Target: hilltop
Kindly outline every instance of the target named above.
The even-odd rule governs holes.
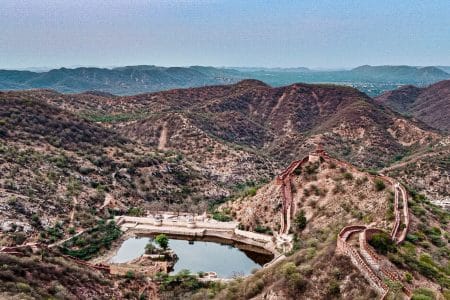
[[[401,226],[396,227],[396,208],[397,186],[394,180],[384,176],[375,176],[359,170],[348,163],[323,155],[310,154],[298,164],[291,164],[287,182],[280,182],[281,175],[252,194],[244,196],[222,206],[221,211],[234,217],[244,228],[276,235],[283,227],[281,219],[289,194],[285,189],[285,183],[292,194],[291,223],[289,231],[294,237],[294,248],[285,260],[270,268],[260,270],[253,277],[231,283],[226,290],[218,294],[218,299],[254,297],[258,299],[297,299],[301,297],[312,299],[325,299],[339,297],[346,299],[365,298],[377,298],[376,293],[383,295],[384,291],[377,290],[385,281],[389,297],[401,297],[402,293],[419,293],[419,289],[427,287],[436,293],[448,289],[450,282],[444,266],[448,266],[448,227],[449,214],[429,203],[424,197],[413,192],[403,194],[407,199],[409,214],[400,213]],[[347,255],[339,247],[341,234],[346,230],[350,233],[343,239],[348,239],[348,245],[357,251],[368,266],[375,266],[375,270],[370,276],[358,266],[359,272],[355,270],[353,257],[351,263]],[[375,241],[376,232],[384,232],[386,236],[395,232],[395,228],[407,229],[406,241],[394,233],[393,240],[398,242],[385,247]],[[377,277],[383,279],[376,285],[372,279]],[[359,237],[351,237],[361,230]],[[370,246],[364,244],[366,238]],[[366,278],[359,278],[363,273]]]
[[[375,98],[375,101],[389,107],[398,112],[412,116],[435,128],[445,131],[450,131],[450,124],[448,117],[450,114],[450,80],[446,80],[434,84],[424,88],[420,88],[413,86],[405,86],[395,90],[387,92]]]

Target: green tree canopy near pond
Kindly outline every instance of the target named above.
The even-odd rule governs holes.
[[[154,240],[156,244],[158,244],[161,248],[165,250],[167,249],[169,245],[169,241],[168,237],[164,234],[160,234],[156,236]]]

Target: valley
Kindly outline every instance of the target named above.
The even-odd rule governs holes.
[[[158,0],[108,1],[0,0],[0,300],[450,300],[450,55],[450,0],[419,1],[294,1]]]
[[[434,204],[449,198],[449,142],[442,110],[430,118],[412,117],[394,105],[396,90],[375,100],[354,88],[334,85],[297,83],[274,88],[260,81],[248,79],[236,83],[123,96],[94,92],[64,94],[48,89],[0,92],[0,234],[1,256],[6,269],[0,275],[5,287],[0,291],[4,297],[20,292],[38,297],[56,296],[58,288],[68,295],[104,298],[117,297],[176,299],[209,297],[220,299],[296,299],[300,297],[317,299],[407,297],[431,290],[437,298],[447,297],[450,289],[448,273],[449,257],[449,211]],[[249,267],[242,276],[215,277],[213,269],[188,272],[170,273],[167,248],[152,248],[155,253],[138,255],[131,261],[115,264],[108,261],[127,238],[154,237],[167,234],[175,247],[180,239],[202,242],[230,244],[247,251],[272,255],[274,261]],[[10,269],[23,268],[33,260],[33,268],[86,268],[86,276],[95,276],[97,284],[90,285],[64,275],[50,287],[45,287],[43,278],[21,287],[15,284]],[[439,102],[446,89],[446,81],[425,89],[435,89],[426,99]]]

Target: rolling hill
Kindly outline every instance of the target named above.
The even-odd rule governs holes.
[[[313,298],[331,298],[339,294],[349,298],[373,298],[376,294],[348,257],[336,253],[336,233],[346,224],[372,223],[389,230],[393,219],[391,185],[381,187],[373,175],[379,169],[409,187],[413,222],[406,242],[391,252],[384,254],[401,274],[410,274],[412,288],[424,285],[436,290],[438,285],[447,289],[448,241],[448,216],[417,191],[424,191],[431,201],[448,196],[448,135],[421,122],[397,113],[354,88],[336,85],[298,83],[281,87],[271,87],[259,80],[244,80],[237,83],[122,96],[96,91],[77,94],[64,94],[48,89],[0,92],[0,243],[8,246],[34,240],[47,245],[84,229],[102,228],[103,220],[115,214],[144,215],[147,210],[162,210],[202,212],[208,209],[218,209],[236,220],[244,229],[267,233],[278,232],[282,197],[277,181],[272,179],[292,161],[305,156],[320,145],[332,156],[352,163],[333,164],[329,161],[310,162],[293,175],[293,199],[304,214],[306,225],[300,230],[293,228],[298,239],[287,259],[244,280],[238,280],[214,290],[196,290],[198,298],[214,296],[219,299],[256,297],[294,299],[300,295]],[[28,256],[38,260],[36,255],[18,253],[18,259],[2,253],[0,258],[7,269],[0,272],[1,293],[17,293],[24,274],[49,268],[54,275],[62,268],[75,269],[77,264],[54,253],[30,266]],[[98,275],[89,288],[87,278],[95,273],[87,270],[82,281],[64,274],[58,277],[67,295],[82,289],[90,295],[121,295],[130,291],[126,286],[130,278],[119,288],[111,288],[109,282],[119,280]],[[28,294],[47,295],[54,293],[53,289],[44,289],[45,277],[37,277],[26,289]],[[88,240],[96,242],[105,238],[96,230]],[[9,268],[19,271],[19,277],[12,277]],[[82,250],[91,245],[75,245]],[[54,277],[50,277],[53,285],[59,284]],[[107,235],[106,247],[112,245]]]
[[[120,95],[163,90],[174,88],[200,86],[216,84],[224,84],[234,82],[240,77],[237,71],[198,66],[186,67],[169,67],[169,68],[153,66],[130,66],[111,69],[82,67],[73,69],[61,68],[43,72],[18,71],[0,70],[0,90],[16,90],[38,88],[49,88],[57,90],[64,93],[74,93],[92,90],[107,92]]]
[[[106,217],[115,211],[126,212],[135,207],[139,207],[142,214],[145,209],[176,209],[205,211],[209,201],[216,201],[229,194],[228,190],[220,186],[216,182],[201,175],[193,166],[177,153],[160,151],[143,146],[107,128],[83,119],[57,107],[16,94],[0,94],[0,170],[2,175],[0,179],[0,202],[1,228],[6,231],[20,225],[24,232],[30,233],[42,230],[59,222],[65,225],[66,235],[69,227],[86,228],[96,223],[98,217]]]
[[[439,144],[445,136],[422,123],[412,120],[376,103],[364,94],[353,88],[331,85],[296,84],[284,87],[272,88],[257,80],[246,80],[232,85],[212,86],[119,97],[102,93],[62,94],[48,90],[41,90],[4,93],[10,97],[23,97],[47,103],[70,112],[79,118],[95,123],[148,148],[177,153],[190,163],[191,167],[204,177],[212,179],[230,192],[243,184],[255,185],[270,178],[292,160],[307,153],[321,143],[335,157],[343,158],[362,168],[376,169],[385,168],[419,151],[424,151]],[[441,190],[441,184],[437,184],[430,192],[430,196]]]
[[[87,116],[94,120],[109,120],[108,125],[125,135],[153,147],[158,147],[165,123],[166,141],[163,146],[168,149],[179,150],[184,146],[194,143],[183,151],[187,155],[192,155],[191,149],[198,149],[199,138],[191,133],[198,131],[219,143],[238,146],[262,156],[270,157],[276,163],[286,163],[299,155],[305,154],[319,142],[334,152],[364,167],[379,167],[386,166],[398,156],[428,144],[439,138],[439,134],[420,123],[414,122],[376,104],[363,93],[348,87],[329,85],[296,84],[284,87],[272,88],[259,81],[245,80],[233,85],[186,89],[116,98],[85,96],[80,97],[60,95],[48,98],[49,103],[62,105],[81,115]],[[57,98],[73,97],[76,101],[61,101]],[[192,129],[183,131],[186,126]]]
[[[450,131],[450,124],[449,120],[450,110],[450,80],[446,80],[434,84],[424,88],[420,88],[412,86],[405,86],[395,90],[387,92],[375,98],[375,101],[379,103],[387,106],[400,113],[410,115],[422,121],[432,127],[445,131]]]
[[[294,236],[294,250],[289,253],[287,259],[274,266],[260,270],[253,276],[230,284],[226,290],[219,293],[219,299],[256,297],[260,299],[272,298],[277,299],[330,299],[340,297],[344,299],[370,299],[377,298],[373,284],[369,285],[367,277],[359,279],[353,268],[354,258],[350,261],[346,255],[339,251],[336,237],[343,227],[356,228],[368,223],[372,231],[378,228],[391,233],[394,222],[394,197],[395,184],[389,179],[361,171],[346,162],[337,160],[327,155],[318,157],[313,153],[306,157],[306,162],[291,170],[288,181],[292,199],[292,222],[289,230]],[[442,253],[448,250],[448,227],[449,214],[429,203],[423,196],[411,191],[408,200],[410,215],[409,231],[404,242],[398,243],[389,250],[381,250],[373,240],[374,236],[369,238],[369,244],[376,249],[376,276],[383,278],[390,291],[387,298],[396,297],[402,300],[402,290],[418,291],[422,288],[426,287],[435,293],[446,290],[450,287],[448,272],[439,266],[449,266],[448,255]],[[276,233],[280,231],[280,217],[287,195],[283,190],[284,186],[277,178],[259,188],[253,195],[246,195],[224,204],[220,210],[235,217],[243,228],[250,228],[259,232]],[[363,240],[364,236],[356,237],[349,233],[349,244],[360,252],[369,265],[373,264],[373,260],[366,252]],[[396,280],[388,279],[394,273],[399,274]],[[389,269],[384,273],[383,268]]]
[[[422,86],[434,83],[441,80],[449,79],[450,75],[440,68],[434,67],[390,66],[362,66],[349,70],[336,70],[332,71],[312,70],[303,67],[293,68],[247,68],[243,67],[229,68],[219,68],[198,66],[184,67],[162,67],[146,65],[111,68],[80,67],[72,69],[63,68],[40,72],[32,71],[0,70],[0,90],[17,90],[43,88],[52,89],[64,93],[77,93],[95,90],[120,95],[128,95],[165,90],[176,88],[184,88],[233,83],[245,79],[257,79],[273,86],[286,86],[297,82],[320,83],[333,83],[355,87],[371,96],[375,96],[385,91],[394,89],[402,85],[408,84]]]

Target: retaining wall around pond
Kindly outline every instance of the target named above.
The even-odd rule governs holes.
[[[131,230],[141,233],[152,233],[156,234],[161,233],[177,236],[200,237],[215,237],[261,248],[277,256],[279,255],[274,242],[274,237],[257,233],[241,230],[237,228],[237,222],[196,221],[191,222],[172,220],[156,220],[153,218],[120,216],[116,218],[116,223],[119,224],[124,231]]]

